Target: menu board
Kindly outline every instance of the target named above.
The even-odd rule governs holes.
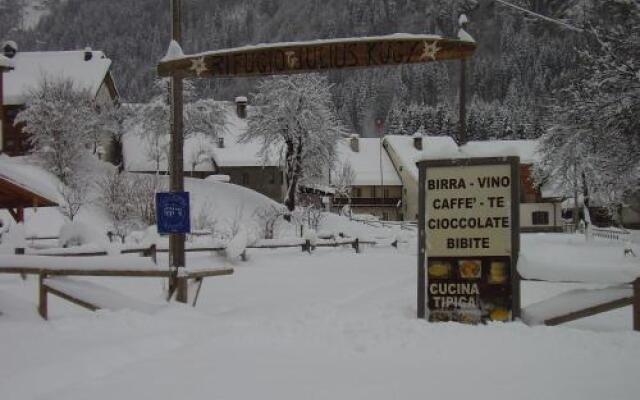
[[[426,166],[423,177],[425,194],[424,216],[421,221],[425,226],[424,245],[426,277],[426,299],[430,321],[456,321],[470,323],[477,323],[489,320],[506,321],[513,318],[513,248],[514,222],[517,226],[518,197],[512,196],[519,183],[514,181],[514,162],[499,163],[493,160],[486,164],[477,160],[469,165],[452,165],[445,163]]]

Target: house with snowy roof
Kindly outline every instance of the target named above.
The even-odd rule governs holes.
[[[449,157],[453,154],[460,157],[493,157],[497,155],[514,155],[520,157],[520,174],[521,178],[520,187],[520,222],[522,231],[557,231],[562,229],[561,202],[563,197],[556,192],[551,184],[539,186],[532,179],[532,167],[538,157],[536,140],[507,140],[473,141],[459,147],[452,138],[445,136],[423,136],[418,134],[413,136],[386,136],[383,140],[383,145],[402,180],[403,187],[402,200],[402,213],[405,220],[416,220],[418,213],[418,170],[416,166],[416,160],[427,158]]]
[[[215,138],[201,134],[191,135],[184,140],[184,176],[198,178],[207,178],[211,176],[223,176],[217,178],[252,189],[278,202],[283,202],[285,190],[283,173],[277,156],[265,162],[260,155],[261,144],[257,142],[240,143],[239,139],[241,134],[246,131],[248,109],[246,97],[237,97],[234,102],[226,101],[219,102],[225,114],[225,129]],[[128,172],[168,174],[168,161],[166,157],[155,159],[151,156],[154,144],[144,133],[141,126],[134,126],[123,138],[123,155],[124,167]]]
[[[402,220],[401,205],[403,184],[387,153],[382,146],[382,140],[378,138],[363,138],[356,135],[352,135],[339,141],[337,151],[337,162],[338,166],[349,165],[352,171],[352,175],[349,180],[350,185],[350,197],[335,195],[332,200],[332,209],[337,210],[350,203],[353,213],[374,215],[383,220]],[[337,180],[336,174],[341,168],[337,168],[329,173],[329,185]]]
[[[118,93],[111,72],[112,61],[101,51],[94,51],[89,48],[75,51],[54,51],[20,52],[15,42],[9,41],[3,44],[2,50],[3,54],[13,65],[13,70],[4,73],[3,98],[3,116],[0,128],[0,151],[11,156],[24,154],[28,149],[28,142],[22,127],[19,123],[16,127],[14,122],[17,115],[24,107],[31,92],[38,87],[44,78],[59,79],[68,79],[75,83],[76,88],[88,90],[94,97],[97,106],[118,101]],[[105,139],[103,146],[104,153],[108,153],[112,145]]]

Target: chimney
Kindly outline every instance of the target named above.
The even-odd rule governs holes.
[[[355,134],[352,134],[350,138],[350,146],[352,151],[355,152],[359,152],[359,135]]]
[[[3,52],[5,56],[6,57],[10,59],[14,58],[17,53],[18,49],[16,42],[9,40],[4,42],[2,46]]]
[[[416,150],[421,151],[423,150],[423,138],[420,136],[414,136],[413,139],[414,146]]]
[[[89,61],[92,59],[93,55],[93,53],[91,47],[86,47],[84,50],[84,61]]]
[[[217,140],[217,144],[218,148],[222,148],[226,147],[224,145],[224,137],[218,137]]]
[[[247,105],[248,101],[246,97],[242,96],[240,96],[235,98],[237,116],[242,119],[245,119],[247,116]]]

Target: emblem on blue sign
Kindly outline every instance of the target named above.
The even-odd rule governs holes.
[[[159,234],[183,234],[190,233],[190,204],[188,192],[162,192],[156,194],[156,204],[157,226]]]

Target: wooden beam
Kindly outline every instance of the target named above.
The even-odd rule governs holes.
[[[72,296],[68,294],[53,288],[46,286],[46,283],[45,283],[46,291],[51,294],[59,297],[70,302],[87,309],[91,311],[96,311],[100,309],[98,306],[78,298]]]
[[[281,43],[235,48],[190,55],[160,62],[157,69],[160,77],[178,76],[186,78],[191,77],[241,77],[304,73],[341,69],[368,68],[470,58],[477,47],[475,43],[432,35],[419,35],[398,34],[385,36],[362,38],[336,39],[320,41]]]
[[[9,208],[7,209],[10,214],[14,220],[16,222],[20,222],[19,220],[19,216],[17,210],[18,209]]]
[[[625,297],[627,298],[618,299],[605,303],[590,307],[561,316],[555,317],[544,321],[544,324],[548,326],[555,326],[560,324],[595,315],[631,305],[633,302],[633,297]]]

